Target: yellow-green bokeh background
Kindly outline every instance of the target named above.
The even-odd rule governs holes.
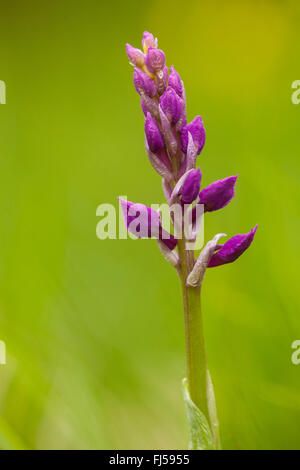
[[[206,240],[218,231],[233,235],[259,225],[254,245],[237,263],[208,271],[203,288],[203,306],[209,368],[214,380],[224,448],[243,449],[300,448],[300,367],[291,363],[291,342],[300,337],[298,246],[300,224],[299,207],[300,106],[291,104],[291,83],[299,77],[300,40],[300,6],[298,1],[135,1],[19,0],[8,2],[0,1],[0,79],[7,83],[7,104],[0,106],[1,177],[0,194],[0,338],[7,343],[7,365],[0,368],[0,448],[98,448],[103,449],[186,448],[187,428],[179,383],[185,374],[184,334],[179,285],[176,275],[160,256],[155,241],[111,240],[101,241],[96,238],[96,207],[103,202],[115,204],[119,193],[137,202],[158,203],[163,201],[160,179],[151,168],[144,151],[143,119],[124,48],[126,41],[138,47],[143,30],[149,30],[159,37],[159,45],[166,52],[168,65],[174,64],[184,80],[187,92],[189,120],[201,113],[207,130],[206,146],[199,160],[205,183],[239,173],[236,197],[225,210],[206,216]]]

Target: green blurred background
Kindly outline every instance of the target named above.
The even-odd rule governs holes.
[[[116,204],[117,195],[128,195],[128,199],[148,204],[164,202],[159,177],[150,167],[144,149],[143,118],[125,51],[126,41],[139,48],[143,30],[154,32],[166,54],[168,65],[174,64],[184,80],[188,99],[188,118],[202,114],[207,132],[207,142],[199,162],[203,172],[203,184],[238,173],[237,196],[225,210],[207,215],[205,225],[206,240],[219,231],[233,236],[259,224],[254,245],[237,263],[208,271],[203,288],[203,306],[209,367],[214,381],[224,449],[300,449],[300,367],[291,363],[291,341],[300,338],[298,244],[300,224],[299,207],[300,106],[291,104],[291,83],[299,77],[300,40],[300,6],[298,1],[137,1],[17,0],[9,2],[0,1],[0,79],[7,83],[7,104],[0,106],[1,175],[0,196],[0,339],[6,342],[8,364],[0,367],[0,448],[143,449],[187,448],[187,428],[180,385],[185,373],[185,350],[180,290],[176,273],[163,261],[154,240],[100,240],[96,238],[96,207],[103,202]]]

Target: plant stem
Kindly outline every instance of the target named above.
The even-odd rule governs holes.
[[[201,310],[200,287],[191,287],[186,285],[186,279],[193,266],[194,260],[193,252],[185,249],[185,239],[178,240],[178,250],[181,266],[180,276],[181,280],[184,311],[185,337],[186,347],[187,369],[187,375],[190,395],[192,400],[195,404],[204,414],[209,422],[207,394],[207,368],[202,316]]]

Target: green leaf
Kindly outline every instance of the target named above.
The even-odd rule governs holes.
[[[221,446],[219,430],[219,423],[217,415],[216,403],[215,398],[214,389],[209,371],[207,369],[207,388],[208,408],[209,418],[210,420],[213,437],[214,442],[216,450],[217,449],[221,449]]]
[[[186,409],[188,419],[189,431],[189,450],[215,450],[215,448],[209,424],[205,416],[201,411],[194,403],[191,399],[188,387],[188,383],[187,379],[183,379],[183,391],[184,401]]]

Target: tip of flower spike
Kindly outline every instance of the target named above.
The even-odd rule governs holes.
[[[142,45],[143,49],[146,55],[149,47],[157,48],[157,40],[150,32],[146,31],[145,30],[143,34]]]

